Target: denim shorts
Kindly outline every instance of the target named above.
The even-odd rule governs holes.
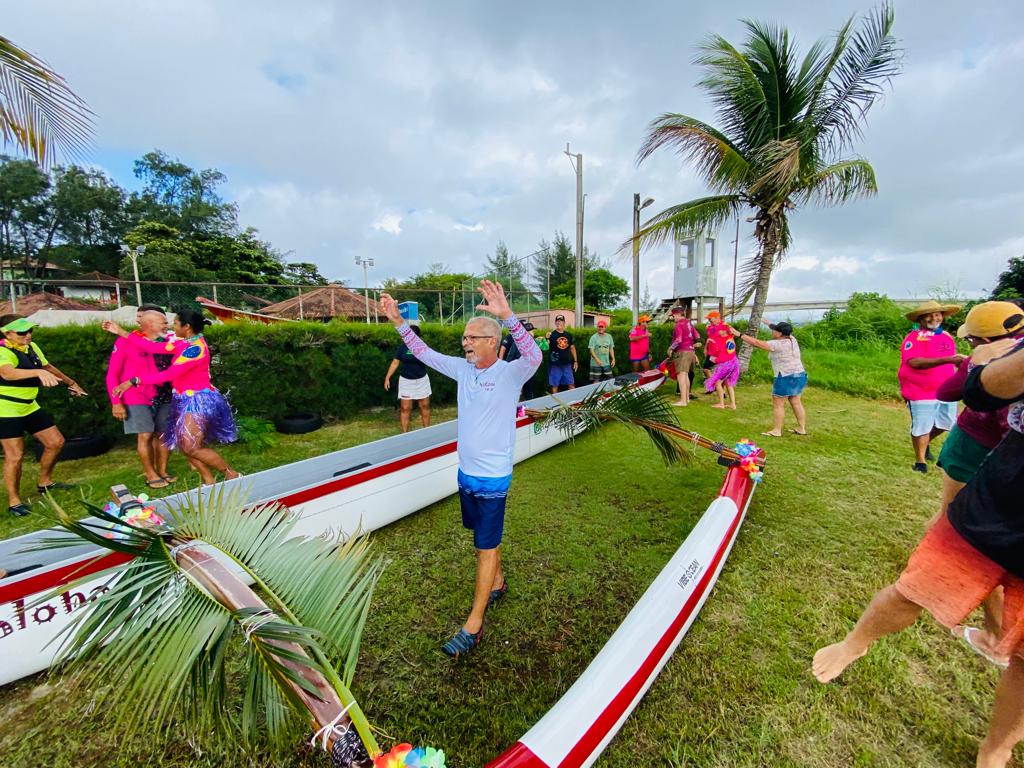
[[[482,477],[466,475],[460,468],[458,475],[458,484],[463,527],[474,531],[474,547],[479,550],[488,550],[497,548],[502,540],[507,495],[512,475],[501,477]]]
[[[790,397],[799,396],[805,388],[807,383],[807,375],[805,371],[800,373],[784,376],[780,374],[773,380],[772,395],[778,397]]]

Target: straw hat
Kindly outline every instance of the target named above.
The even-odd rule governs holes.
[[[941,312],[944,319],[960,311],[961,305],[950,304],[946,305],[940,304],[933,300],[929,300],[904,315],[912,322],[916,322],[922,316],[936,312]]]
[[[957,335],[961,338],[972,336],[984,338],[996,338],[1024,330],[1024,310],[1012,302],[1002,301],[990,301],[975,305],[968,313],[964,322],[958,330]]]

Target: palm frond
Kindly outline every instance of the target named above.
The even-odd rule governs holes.
[[[342,701],[371,755],[377,748],[368,724],[330,658],[346,660],[345,680],[350,682],[370,599],[383,564],[369,559],[366,537],[310,539],[293,536],[296,519],[274,504],[247,509],[243,489],[227,492],[220,486],[207,496],[192,497],[172,510],[162,529],[131,529],[123,540],[105,538],[102,529],[120,520],[91,507],[101,522],[73,520],[51,501],[63,526],[72,534],[107,548],[136,555],[128,562],[107,572],[107,589],[88,611],[79,612],[63,638],[59,659],[70,666],[80,684],[103,689],[102,699],[126,734],[152,733],[179,719],[195,731],[254,744],[266,734],[272,747],[282,747],[310,722],[304,699],[328,701],[310,680],[319,676],[332,691],[331,701]],[[265,590],[270,608],[234,608],[178,559],[198,546],[237,562]],[[226,667],[232,638],[244,637],[248,666],[240,718],[234,711]],[[67,546],[67,537],[50,544]]]
[[[689,161],[696,167],[698,173],[712,189],[725,192],[743,188],[747,184],[750,165],[748,161],[726,136],[713,127],[697,119],[682,114],[665,114],[650,123],[647,136],[638,153],[637,164],[641,163],[659,149],[665,147],[673,148],[680,156]]]
[[[771,136],[771,122],[767,95],[761,82],[747,57],[724,38],[718,35],[712,35],[700,47],[700,52],[693,62],[705,70],[705,74],[697,85],[708,91],[712,98],[722,131],[744,156],[748,149],[758,146],[762,137]]]
[[[902,55],[892,31],[895,11],[889,2],[884,2],[864,19],[860,29],[847,39],[847,44],[831,72],[829,82],[818,112],[811,117],[820,135],[833,153],[838,153],[861,137],[863,119],[875,100],[884,93],[884,88],[901,69]]]
[[[872,196],[877,193],[877,183],[873,167],[867,161],[860,159],[842,161],[821,169],[804,182],[806,198],[814,198],[822,205],[837,205],[853,199]]]
[[[559,430],[570,439],[605,422],[620,423],[632,428],[644,430],[668,465],[687,461],[689,457],[674,439],[665,432],[664,428],[678,428],[678,422],[672,407],[663,395],[656,390],[649,391],[639,387],[627,386],[610,393],[600,388],[577,403],[562,405],[538,414],[542,426]]]
[[[749,195],[763,204],[778,203],[785,201],[798,181],[801,171],[801,142],[796,138],[768,141],[760,147],[757,153],[757,167],[760,175],[748,187]]]
[[[735,217],[745,204],[744,197],[733,195],[719,195],[697,199],[661,211],[643,224],[637,235],[642,248],[647,249],[677,238],[703,233],[716,232],[728,221]],[[620,251],[632,246],[632,237],[620,246]]]
[[[92,113],[81,98],[74,93],[63,78],[42,61],[4,37],[0,36],[0,130],[5,145],[13,143],[47,169],[52,163],[55,150],[59,150],[70,158],[83,158],[92,136]]]

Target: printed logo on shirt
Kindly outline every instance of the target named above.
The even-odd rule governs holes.
[[[564,336],[560,336],[557,340],[556,345],[559,350],[565,350],[569,348],[569,343],[568,339]]]

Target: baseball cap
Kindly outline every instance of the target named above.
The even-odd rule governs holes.
[[[36,327],[36,324],[26,318],[18,318],[3,326],[0,330],[6,332],[10,331],[17,332],[26,332]]]
[[[708,312],[707,311],[706,316],[708,319],[715,318],[721,319],[721,314],[716,310],[712,310]]]
[[[782,321],[778,323],[769,323],[768,326],[771,330],[779,332],[784,336],[790,336],[793,331],[793,326],[788,322]]]
[[[531,322],[527,321],[527,322],[522,323],[524,329],[528,331],[531,331],[535,329],[535,327]]]
[[[561,314],[555,316],[555,321],[565,321],[565,316]]]
[[[963,338],[970,336],[986,338],[993,338],[1007,335],[1024,329],[1024,310],[1009,301],[990,301],[975,305],[968,313],[964,322],[957,331],[958,337]]]
[[[603,320],[599,320],[596,322],[596,326],[600,328],[606,328],[608,324],[607,321]]]
[[[641,314],[638,318],[638,323],[648,322],[650,321],[650,317],[646,314]]]

